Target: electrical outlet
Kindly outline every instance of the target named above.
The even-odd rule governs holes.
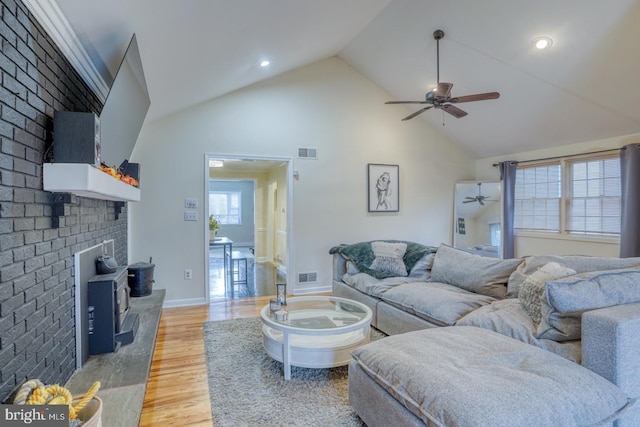
[[[191,269],[188,269],[184,270],[184,279],[187,280],[191,280],[192,278],[192,271]]]
[[[194,198],[185,198],[185,208],[194,209],[198,207],[198,199]]]
[[[185,211],[184,214],[184,221],[197,221],[198,219],[197,211]]]

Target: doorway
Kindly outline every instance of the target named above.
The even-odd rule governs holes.
[[[205,216],[214,215],[220,224],[220,228],[212,240],[207,226],[205,234],[206,274],[206,291],[209,301],[216,301],[256,296],[275,295],[275,283],[287,283],[286,272],[290,263],[289,249],[291,236],[289,232],[291,197],[291,160],[287,158],[244,157],[240,158],[211,154],[206,154]]]

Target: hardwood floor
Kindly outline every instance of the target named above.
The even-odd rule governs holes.
[[[171,308],[163,309],[141,416],[140,426],[213,426],[209,401],[203,337],[203,323],[207,321],[259,316],[260,309],[269,302],[269,296],[217,302],[207,305]]]

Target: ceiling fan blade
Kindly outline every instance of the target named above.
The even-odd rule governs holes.
[[[428,106],[417,111],[402,119],[402,121],[404,121],[409,120],[426,111],[432,108],[432,106]]]
[[[426,104],[430,102],[422,101],[388,101],[384,103],[387,104]]]
[[[447,104],[442,107],[444,111],[448,113],[457,118],[465,117],[468,113],[464,111],[457,107],[450,104]]]
[[[473,95],[461,96],[453,98],[448,102],[457,103],[470,102],[477,101],[493,99],[498,99],[501,95],[497,92],[488,92],[490,93],[475,94]]]
[[[483,200],[479,199],[478,201],[480,205],[484,206],[485,204]]]
[[[450,96],[453,85],[452,83],[443,82],[439,82],[435,94],[437,96],[447,98]]]
[[[472,200],[463,200],[462,203],[471,203],[477,201],[474,199]]]

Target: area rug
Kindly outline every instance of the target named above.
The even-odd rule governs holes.
[[[348,402],[347,366],[327,369],[316,369],[292,367],[291,381],[283,381],[282,364],[270,358],[263,349],[260,317],[206,322],[204,326],[204,337],[208,374],[208,382],[214,426],[364,426],[362,422],[353,411]],[[378,331],[372,330],[372,340],[385,336]]]

